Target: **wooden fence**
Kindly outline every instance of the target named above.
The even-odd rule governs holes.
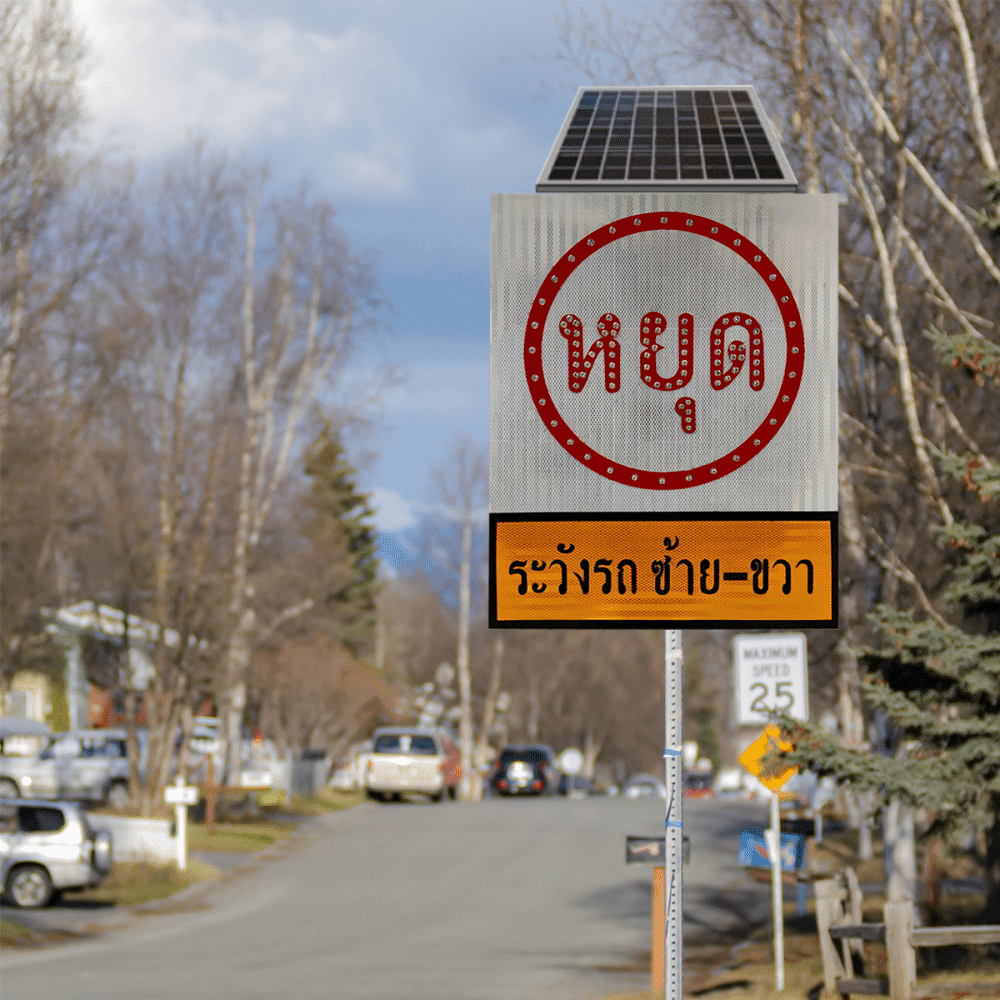
[[[1000,983],[927,984],[921,988],[916,977],[916,948],[959,944],[966,945],[1000,943],[1000,925],[913,927],[913,905],[909,902],[889,902],[884,905],[884,923],[863,923],[862,896],[855,871],[848,867],[841,877],[814,881],[817,924],[824,971],[824,982],[827,989],[848,996],[855,994],[888,996],[894,1000],[913,1000],[924,997],[949,997],[959,992],[967,996],[1000,997]],[[866,941],[885,942],[887,954],[888,977],[879,978],[855,978],[852,956],[856,954],[864,962],[864,945]]]

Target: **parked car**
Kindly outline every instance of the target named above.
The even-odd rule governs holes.
[[[413,728],[387,727],[375,731],[371,753],[366,765],[365,784],[366,797],[377,800],[398,799],[407,794],[424,794],[438,803],[447,795],[454,798],[460,777],[460,770],[456,769],[458,754],[453,742],[438,733]]]
[[[657,798],[665,800],[667,796],[664,784],[659,779],[649,774],[641,773],[632,776],[622,785],[621,796],[628,799]]]
[[[688,798],[714,797],[713,776],[712,771],[692,771],[684,774],[683,779],[683,795]]]
[[[120,809],[128,804],[128,763],[126,755],[126,733],[124,729],[84,729],[52,734],[40,751],[25,756],[3,755],[0,759],[0,796],[32,799],[58,799],[105,803]],[[144,768],[146,740],[144,731],[139,731],[140,771]]]
[[[0,883],[5,901],[22,908],[37,908],[45,906],[65,891],[81,890],[100,883],[111,870],[112,844],[111,834],[105,830],[95,830],[79,803],[60,801],[41,803],[30,799],[0,799]]]
[[[722,767],[715,778],[713,788],[716,796],[722,798],[742,798],[745,794],[743,775],[747,773],[742,767]]]
[[[560,777],[560,773],[553,750],[549,746],[540,744],[509,745],[499,752],[488,786],[492,794],[505,796],[516,795],[551,795],[557,793]]]

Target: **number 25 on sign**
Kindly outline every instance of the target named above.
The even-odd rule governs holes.
[[[737,721],[739,725],[767,724],[772,711],[786,712],[794,718],[805,721],[809,718],[805,635],[801,633],[746,634],[735,636],[733,643]]]

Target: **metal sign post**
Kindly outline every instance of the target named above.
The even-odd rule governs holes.
[[[772,907],[776,989],[784,989],[784,965],[783,904],[779,790],[797,770],[794,766],[773,777],[764,775],[761,760],[776,745],[778,749],[789,751],[793,746],[781,737],[781,730],[772,723],[765,730],[740,756],[740,762],[770,790],[770,828],[764,832],[772,871]]]
[[[664,782],[667,792],[665,824],[665,845],[666,865],[664,873],[665,911],[665,980],[662,984],[653,983],[653,989],[664,988],[665,1000],[681,1000],[683,991],[683,939],[682,918],[683,848],[683,659],[682,634],[680,630],[666,630],[665,635],[665,683]]]
[[[772,791],[770,797],[770,828],[765,831],[765,835],[771,867],[773,929],[775,965],[775,986],[778,991],[784,990],[784,946],[783,923],[783,895],[780,850],[780,831],[779,796],[778,791]]]

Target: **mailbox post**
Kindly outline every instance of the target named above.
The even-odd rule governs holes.
[[[173,804],[175,808],[175,819],[177,850],[177,864],[180,871],[186,870],[187,864],[187,807],[196,804],[198,792],[197,786],[187,785],[184,780],[182,775],[178,775],[174,784],[166,787],[164,791],[164,799],[167,804]]]

